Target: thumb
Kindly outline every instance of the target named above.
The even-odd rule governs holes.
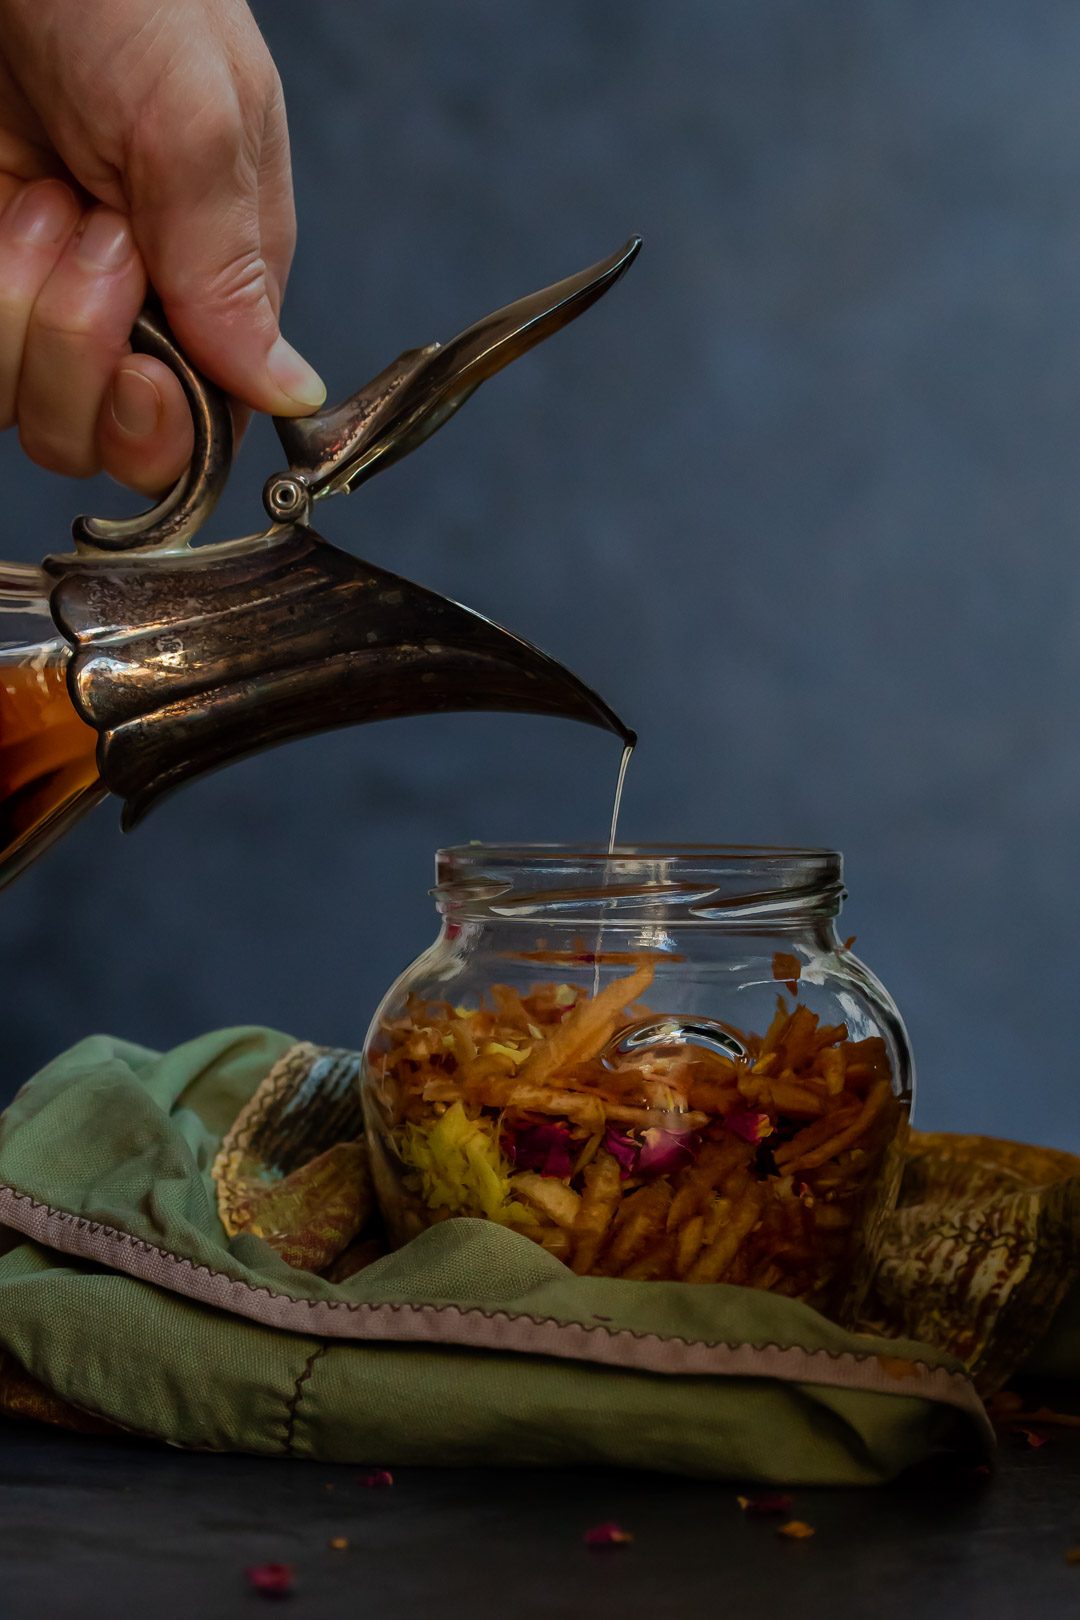
[[[316,372],[281,335],[277,314],[278,279],[268,266],[261,231],[257,179],[237,180],[237,161],[221,162],[221,152],[197,166],[203,177],[201,184],[186,183],[174,163],[170,180],[160,173],[141,196],[134,188],[131,203],[133,229],[144,258],[151,284],[160,298],[175,336],[195,365],[236,399],[267,414],[302,415],[321,406],[327,390]]]

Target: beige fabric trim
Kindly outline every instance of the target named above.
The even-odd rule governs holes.
[[[551,1357],[671,1376],[754,1377],[922,1398],[966,1411],[994,1444],[993,1429],[967,1375],[920,1361],[777,1345],[696,1341],[611,1327],[599,1322],[594,1326],[496,1310],[394,1302],[376,1304],[302,1299],[254,1285],[153,1245],[129,1233],[49,1206],[9,1185],[0,1184],[0,1222],[44,1246],[100,1264],[171,1292],[276,1329],[332,1339],[377,1342],[418,1342]]]

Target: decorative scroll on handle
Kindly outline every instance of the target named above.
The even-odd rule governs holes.
[[[152,509],[125,520],[81,516],[73,523],[73,535],[80,551],[119,552],[165,548],[172,550],[185,546],[209,517],[229,475],[233,452],[233,423],[226,395],[194,369],[174,340],[160,310],[146,308],[138,318],[131,336],[132,349],[164,361],[176,374],[193,415],[194,445],[191,462],[172,490]]]
[[[446,343],[408,350],[348,400],[305,417],[273,419],[290,466],[266,482],[264,504],[275,525],[307,523],[312,501],[334,493],[346,493],[419,446],[458,409],[482,382],[577,317],[615,284],[635,258],[642,242],[636,236],[607,259],[487,315]],[[183,549],[212,512],[230,471],[233,451],[232,419],[226,396],[191,365],[174,340],[159,309],[146,308],[136,322],[131,339],[133,349],[163,360],[177,375],[194,418],[194,448],[191,463],[173,489],[151,510],[124,520],[79,516],[72,528],[77,547],[83,554]]]
[[[639,252],[641,239],[633,236],[615,255],[485,316],[448,341],[406,351],[363,388],[338,405],[303,418],[275,418],[278,436],[289,462],[289,471],[273,476],[264,489],[264,504],[275,522],[306,521],[312,501],[337,493],[348,493],[377,472],[412,452],[449,419],[483,382],[583,313],[619,280]]]

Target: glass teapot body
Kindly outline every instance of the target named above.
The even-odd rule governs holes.
[[[855,1317],[896,1192],[914,1078],[909,1047],[897,1010],[881,985],[837,938],[833,922],[841,900],[840,857],[828,852],[724,849],[515,850],[475,846],[439,854],[437,894],[444,921],[438,940],[394,985],[375,1017],[364,1052],[365,1115],[378,1192],[392,1240],[400,1243],[435,1221],[462,1215],[495,1219],[539,1243],[578,1272],[629,1278],[742,1283],[799,1297],[846,1321]]]
[[[97,733],[76,711],[66,684],[71,647],[55,626],[49,608],[50,582],[40,569],[0,566],[0,884],[9,880],[106,794],[96,762]]]

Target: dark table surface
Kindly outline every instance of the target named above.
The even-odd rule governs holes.
[[[816,1527],[815,1538],[797,1544],[777,1538],[774,1521],[747,1519],[736,1502],[737,1487],[654,1475],[584,1469],[572,1472],[398,1469],[391,1489],[363,1489],[356,1468],[175,1452],[138,1443],[103,1441],[0,1420],[0,1617],[4,1620],[109,1620],[129,1616],[207,1620],[273,1611],[322,1617],[467,1619],[595,1616],[727,1620],[783,1616],[796,1620],[917,1620],[1080,1615],[1080,1566],[1069,1567],[1064,1553],[1080,1539],[1080,1430],[1046,1428],[1048,1444],[1033,1450],[1019,1437],[1005,1437],[991,1478],[935,1470],[882,1490],[798,1490],[794,1512]],[[282,1602],[260,1597],[245,1584],[245,1566],[279,1560],[296,1566],[296,1591]],[[588,1526],[616,1519],[635,1536],[631,1545],[593,1552],[581,1540]],[[332,1550],[328,1542],[346,1536],[348,1549]]]

